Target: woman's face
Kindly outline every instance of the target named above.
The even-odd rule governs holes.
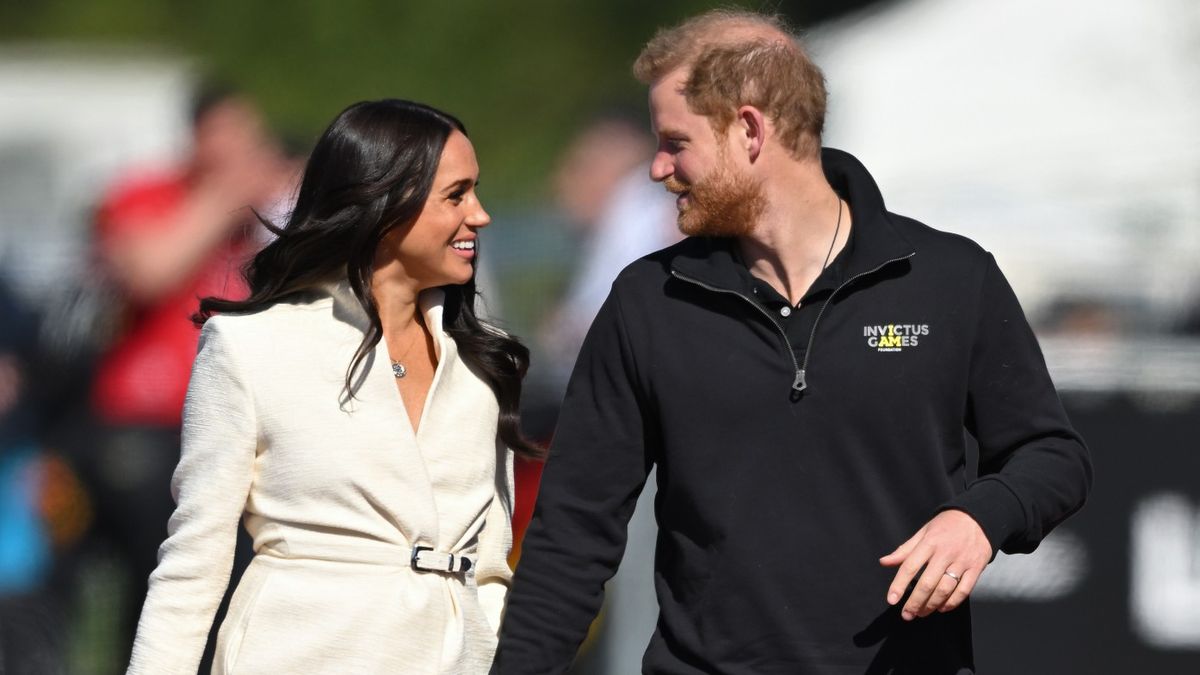
[[[416,281],[419,289],[452,284],[464,284],[473,276],[472,262],[476,254],[477,230],[488,225],[491,219],[480,202],[476,193],[479,169],[472,144],[464,134],[455,129],[448,138],[442,153],[429,196],[417,217],[410,225],[396,228],[385,237],[379,252],[384,259],[376,263],[398,263],[406,276]]]

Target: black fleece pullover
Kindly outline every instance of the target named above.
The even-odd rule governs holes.
[[[570,383],[507,608],[494,673],[542,675],[565,672],[601,604],[603,584],[614,572],[624,549],[627,523],[651,466],[658,465],[656,587],[661,614],[644,659],[644,672],[658,674],[973,673],[969,606],[905,623],[884,598],[895,571],[877,562],[943,509],[961,509],[978,521],[996,551],[1030,552],[1056,524],[1081,507],[1091,486],[1088,451],[1068,421],[1019,304],[991,255],[972,242],[886,211],[879,190],[863,166],[846,152],[823,151],[824,172],[854,213],[851,243],[786,322],[753,296],[753,282],[729,240],[692,238],[635,262],[621,273],[587,337]],[[966,430],[979,442],[979,478],[966,476]]]

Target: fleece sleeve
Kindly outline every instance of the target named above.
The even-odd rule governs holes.
[[[624,327],[618,293],[614,290],[605,302],[586,337],[570,381],[543,476],[533,518],[525,536],[492,673],[547,675],[566,672],[602,603],[604,583],[614,574],[625,548],[628,522],[650,468],[645,418],[635,359]]]
[[[512,575],[507,559],[512,547],[513,479],[513,454],[501,443],[497,443],[498,449],[495,493],[480,535],[478,550],[478,566],[476,573],[479,600],[492,629],[498,631]]]
[[[219,316],[208,321],[203,330],[188,389],[183,420],[181,459],[172,479],[172,493],[177,505],[168,523],[168,537],[159,549],[159,563],[149,579],[149,589],[139,622],[128,673],[149,674],[196,673],[216,610],[229,581],[238,526],[251,485],[257,442],[256,421],[252,397],[233,359],[229,337],[221,332]]]
[[[1092,469],[1087,448],[1070,423],[1048,373],[1041,350],[1014,293],[990,254],[980,291],[978,320],[972,349],[965,423],[980,447],[979,476],[966,490],[944,506],[968,512],[981,526],[995,552],[1030,553],[1052,529],[1083,505],[1092,484]]]

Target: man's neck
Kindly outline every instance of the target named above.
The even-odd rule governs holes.
[[[751,273],[769,284],[793,305],[797,305],[827,264],[835,258],[848,241],[851,225],[851,215],[848,208],[829,184],[817,162],[795,163],[792,171],[782,172],[765,185],[768,207],[751,235],[738,239],[738,249]]]

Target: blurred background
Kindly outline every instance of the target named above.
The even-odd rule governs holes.
[[[166,483],[178,456],[179,411],[196,338],[186,319],[197,295],[239,292],[238,266],[269,237],[244,206],[284,219],[309,146],[337,112],[355,100],[406,97],[440,106],[466,121],[482,166],[481,196],[494,218],[482,244],[481,287],[490,313],[534,349],[524,420],[530,433],[547,440],[581,336],[621,266],[675,240],[673,202],[645,176],[652,148],[643,89],[628,73],[631,62],[655,29],[716,5],[695,0],[559,2],[313,2],[0,0],[0,673],[121,673],[145,586],[171,505]],[[1066,404],[1094,454],[1098,482],[1090,505],[1029,556],[999,557],[982,579],[974,605],[979,666],[989,673],[1200,673],[1200,45],[1200,3],[1187,0],[814,0],[764,4],[802,27],[831,92],[826,144],[855,153],[875,175],[892,210],[968,236],[996,254],[1037,331]],[[629,551],[576,671],[596,674],[634,673],[656,617],[649,571],[654,537],[648,490],[631,527]],[[518,535],[531,509],[539,467],[526,464],[519,475]]]

